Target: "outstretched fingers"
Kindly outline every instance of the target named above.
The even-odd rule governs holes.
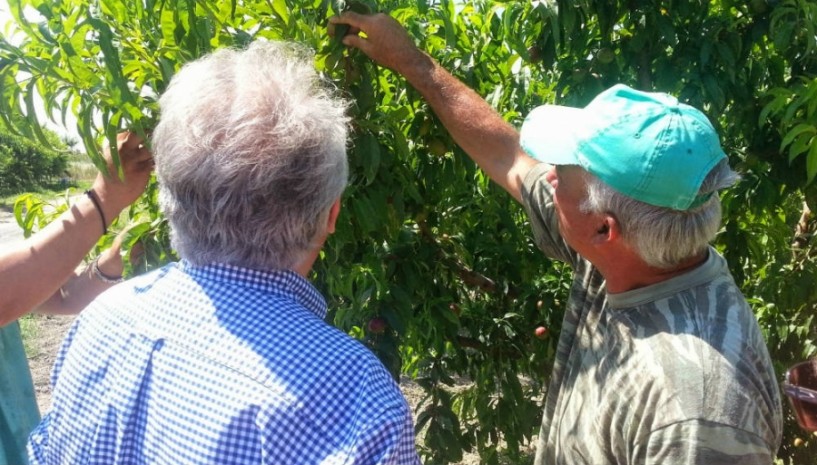
[[[128,163],[141,168],[148,166],[152,166],[153,162],[152,154],[147,147],[143,138],[134,132],[128,131],[117,134],[118,149],[124,163]]]
[[[342,41],[346,46],[359,49],[370,58],[380,64],[398,72],[422,55],[407,32],[400,23],[388,15],[383,13],[371,14],[361,14],[353,12],[346,12],[341,15],[330,18],[330,24],[349,26],[349,32],[343,37]]]
[[[366,49],[368,40],[360,36],[360,32],[364,30],[363,26],[366,24],[368,15],[363,15],[353,12],[346,12],[338,16],[334,16],[329,19],[330,27],[328,31],[331,36],[335,36],[338,25],[345,25],[349,27],[342,40],[343,44],[348,47],[358,48],[368,55]]]

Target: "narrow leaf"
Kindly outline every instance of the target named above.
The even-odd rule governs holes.
[[[806,164],[807,178],[807,185],[812,183],[817,175],[817,143],[812,143],[809,152],[807,156]]]
[[[796,126],[788,132],[781,142],[781,150],[785,149],[788,145],[792,143],[797,137],[804,133],[809,132],[813,133],[817,132],[817,128],[811,124],[801,123]]]
[[[285,0],[272,0],[272,7],[277,16],[279,16],[285,25],[289,27],[289,21],[290,15]]]

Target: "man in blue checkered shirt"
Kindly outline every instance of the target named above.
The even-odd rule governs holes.
[[[326,302],[306,278],[337,218],[340,197],[347,181],[345,102],[333,97],[319,82],[308,52],[291,43],[258,42],[243,51],[223,49],[183,67],[160,99],[161,120],[152,138],[161,207],[170,222],[173,244],[182,260],[113,288],[90,305],[69,331],[54,368],[53,407],[30,437],[29,454],[33,464],[418,464],[411,412],[390,374],[364,346],[325,322]]]

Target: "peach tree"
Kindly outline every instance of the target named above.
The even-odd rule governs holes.
[[[97,147],[124,127],[147,134],[157,119],[156,100],[180,65],[219,47],[240,46],[257,39],[296,40],[315,49],[315,66],[350,100],[353,129],[349,152],[351,177],[338,227],[314,272],[314,281],[330,301],[331,321],[369,346],[396,377],[413,378],[426,393],[416,410],[418,443],[427,463],[459,462],[465,450],[477,452],[486,463],[525,461],[541,417],[541,407],[570,279],[570,269],[544,258],[534,246],[524,212],[465,156],[417,93],[402,78],[343,47],[326,33],[327,18],[345,9],[386,11],[403,23],[420,46],[480,94],[507,120],[517,126],[530,108],[549,101],[582,106],[602,89],[617,82],[670,92],[705,110],[721,133],[732,162],[743,174],[743,182],[724,196],[725,225],[715,244],[729,259],[732,270],[756,310],[781,376],[788,365],[815,354],[814,318],[817,296],[814,237],[817,195],[817,6],[810,0],[696,1],[564,1],[500,2],[316,0],[8,0],[18,31],[0,40],[0,119],[11,129],[32,138],[40,137],[35,94],[42,96],[47,114],[60,119],[72,113],[90,159],[102,163]],[[144,198],[127,213],[134,227],[128,241],[147,243],[148,259],[138,267],[150,269],[174,258],[152,184]],[[814,453],[814,444],[791,445],[798,432],[790,417],[780,460],[792,464]]]

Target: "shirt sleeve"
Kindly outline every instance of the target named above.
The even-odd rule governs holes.
[[[354,406],[354,418],[339,431],[325,427],[325,419],[320,419],[309,413],[305,406],[295,403],[271,404],[258,412],[256,423],[261,431],[261,445],[262,463],[272,465],[298,463],[328,463],[350,465],[421,465],[416,451],[413,421],[411,410],[391,376],[373,356],[368,375],[361,373],[362,390],[357,393],[359,401]]]
[[[395,382],[379,361],[374,361],[366,383],[367,399],[361,399],[364,405],[362,409],[373,413],[366,416],[354,436],[348,441],[346,446],[350,452],[345,463],[352,465],[421,465],[416,451],[413,419],[410,408]]]
[[[355,453],[350,456],[349,464],[360,465],[420,465],[420,461],[416,451],[413,420],[407,407],[390,409],[368,424],[361,433],[354,447]]]
[[[744,430],[728,425],[702,420],[688,420],[670,425],[653,432],[636,446],[630,463],[647,464],[678,465],[768,465],[773,463],[776,450],[757,436]]]
[[[551,166],[541,162],[532,168],[524,178],[522,188],[522,204],[528,214],[536,244],[548,257],[568,263],[575,267],[578,257],[575,251],[568,246],[561,236],[559,229],[557,213],[553,201],[553,189],[545,176]]]

